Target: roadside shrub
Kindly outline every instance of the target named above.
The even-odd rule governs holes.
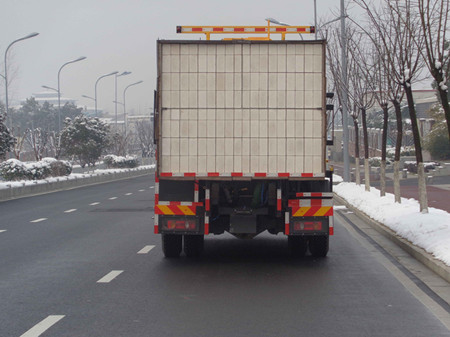
[[[11,181],[22,180],[26,178],[26,174],[27,168],[26,168],[24,163],[16,159],[10,159],[0,164],[0,175],[7,181]]]
[[[58,161],[55,161],[50,164],[51,174],[54,177],[63,176],[67,176],[71,174],[72,172],[72,165],[70,162],[61,160],[56,160]]]
[[[138,159],[134,156],[128,156],[124,157],[112,155],[106,155],[103,160],[104,164],[109,168],[134,168],[138,166],[139,164]]]
[[[71,175],[72,169],[70,162],[59,160],[52,158],[45,158],[41,161],[24,163],[16,159],[10,159],[0,164],[0,174],[6,181],[29,180],[38,180],[47,178],[51,176],[55,177]]]
[[[25,163],[26,171],[25,176],[30,180],[37,180],[44,179],[50,176],[51,174],[50,164],[48,162],[38,161],[40,162],[35,162]]]

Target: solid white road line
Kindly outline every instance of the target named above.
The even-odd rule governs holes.
[[[132,193],[127,193],[124,195],[128,196],[134,194]]]
[[[39,336],[60,320],[66,316],[64,315],[50,315],[42,321],[26,332],[19,337],[37,337]]]
[[[78,209],[71,209],[64,211],[64,213],[70,213],[75,211]]]
[[[91,203],[90,206],[94,206],[100,204],[100,202],[93,202],[95,203]]]
[[[146,246],[137,253],[138,254],[146,254],[150,252],[150,250],[151,250],[156,246],[152,245],[148,245]]]
[[[29,221],[32,223],[36,223],[44,221],[48,219],[49,218],[40,218],[35,220]]]
[[[118,198],[116,197],[113,197],[109,198],[109,200],[114,200]]]
[[[6,230],[0,230],[0,233],[8,231]]]
[[[112,271],[96,282],[99,283],[108,283],[110,282],[124,271],[122,270],[114,270]]]

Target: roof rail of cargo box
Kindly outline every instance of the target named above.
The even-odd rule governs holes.
[[[198,34],[205,34],[207,40],[210,40],[210,34],[268,34],[264,37],[257,37],[237,38],[237,40],[256,40],[271,41],[270,34],[280,34],[283,41],[285,38],[286,34],[310,34],[315,33],[315,26],[270,26],[271,21],[268,19],[268,26],[177,26],[177,33]],[[223,40],[233,40],[233,38],[226,38]]]

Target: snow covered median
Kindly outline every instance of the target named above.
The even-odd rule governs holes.
[[[5,181],[0,181],[0,201],[8,200],[23,197],[45,193],[79,187],[121,179],[125,179],[140,175],[147,174],[151,170],[155,168],[155,165],[145,165],[130,169],[100,169],[87,173],[73,173],[67,176],[57,177],[50,177],[45,179],[35,180]]]
[[[395,203],[394,194],[386,193],[386,197],[380,197],[380,191],[372,187],[370,192],[365,191],[365,187],[356,185],[355,183],[347,183],[343,182],[334,186],[334,192],[350,204],[364,213],[371,218],[383,224],[391,229],[403,238],[426,251],[450,267],[450,213],[436,208],[429,207],[429,213],[425,214],[419,212],[419,202],[414,199],[410,199],[402,198],[402,204]]]

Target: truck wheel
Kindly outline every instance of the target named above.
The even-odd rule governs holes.
[[[317,236],[315,237],[311,237],[309,240],[309,248],[312,255],[312,256],[317,257],[324,257],[327,255],[329,248],[329,236]]]
[[[182,249],[182,235],[166,234],[162,234],[162,246],[163,252],[166,258],[170,258],[179,257]]]
[[[291,256],[296,257],[301,257],[305,255],[307,250],[307,239],[301,236],[288,236],[288,246]]]
[[[203,251],[204,243],[204,236],[202,235],[184,235],[184,251],[187,257],[197,257],[201,255]]]

